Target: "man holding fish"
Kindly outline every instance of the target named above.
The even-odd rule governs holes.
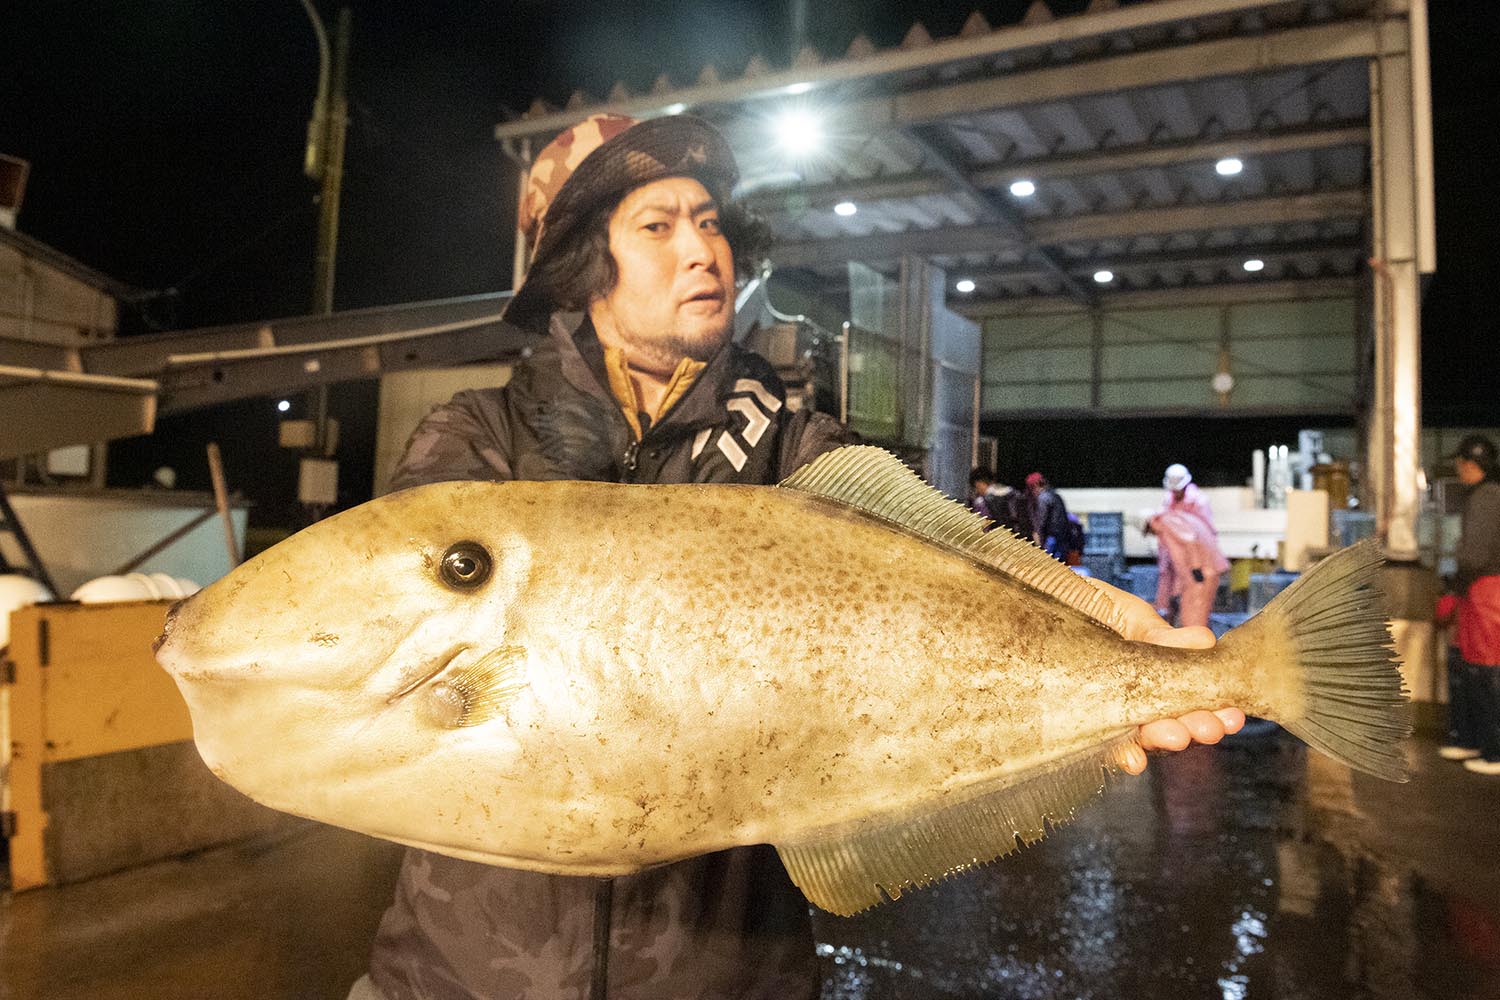
[[[531,171],[520,223],[533,255],[528,278],[506,319],[545,333],[546,341],[502,389],[463,393],[433,412],[415,433],[392,484],[396,488],[456,479],[592,479],[640,483],[683,482],[776,483],[821,453],[850,442],[848,434],[827,415],[786,410],[783,388],[766,362],[732,344],[736,261],[754,266],[753,227],[726,202],[738,174],[728,145],[709,124],[685,115],[640,122],[599,114],[563,134],[539,154]],[[367,977],[351,995],[401,1000],[420,997],[816,997],[820,983],[806,904],[769,846],[734,848],[611,880],[565,877],[478,864],[410,849],[394,904],[382,924]],[[1182,749],[1194,740],[1212,744],[1244,722],[1240,711],[1225,708],[1146,725],[1121,755],[1121,766],[1136,774],[1146,767],[1144,748]],[[1112,590],[1134,637],[1170,646],[1207,647],[1214,641],[1206,629],[1169,629],[1144,602]],[[641,555],[670,562],[672,552]]]
[[[756,227],[727,203],[737,172],[725,140],[704,121],[677,115],[640,123],[606,114],[566,132],[537,157],[522,214],[533,264],[506,317],[539,337],[504,389],[464,391],[422,421],[394,478],[399,490],[306,528],[172,609],[155,650],[187,700],[199,753],[214,773],[261,803],[410,846],[397,891],[351,1000],[431,998],[810,998],[820,991],[807,904],[849,915],[1037,841],[1102,789],[1107,770],[1142,771],[1148,750],[1215,742],[1244,723],[1240,705],[1356,769],[1404,781],[1407,708],[1382,612],[1369,591],[1381,558],[1369,543],[1330,556],[1216,645],[1207,628],[1170,629],[1144,601],[1086,579],[929,487],[890,453],[857,445],[827,416],[790,410],[770,365],[732,343],[735,257],[751,260]]]

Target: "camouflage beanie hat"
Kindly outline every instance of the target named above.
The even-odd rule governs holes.
[[[535,156],[519,209],[518,228],[528,247],[532,265],[555,251],[596,209],[616,201],[637,186],[671,176],[691,176],[700,181],[719,202],[725,202],[739,176],[731,148],[720,133],[706,121],[689,115],[670,115],[639,122],[623,115],[596,114],[558,136]],[[526,294],[524,284],[512,304],[512,311],[530,311],[543,305],[529,302],[517,309]]]

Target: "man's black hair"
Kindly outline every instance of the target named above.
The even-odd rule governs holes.
[[[566,312],[584,311],[592,301],[611,293],[618,280],[617,264],[609,251],[608,232],[609,219],[619,204],[619,200],[602,206],[574,230],[573,235],[532,267],[526,278],[556,309]],[[747,277],[756,273],[771,244],[771,230],[762,220],[741,206],[732,202],[718,206],[720,227],[732,250],[737,276]]]

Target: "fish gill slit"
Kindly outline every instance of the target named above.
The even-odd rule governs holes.
[[[387,698],[387,705],[394,705],[415,691],[430,683],[446,671],[449,666],[464,652],[470,647],[466,645],[459,645],[454,647],[444,656],[440,656],[434,668],[418,677]]]

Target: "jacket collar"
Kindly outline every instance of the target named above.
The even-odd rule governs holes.
[[[754,379],[779,400],[785,401],[785,388],[769,364],[757,355],[731,342],[725,344],[710,361],[691,387],[647,434],[653,436],[671,429],[684,432],[721,424],[724,418],[724,401],[739,390],[737,385],[741,379]],[[564,379],[578,392],[607,402],[618,412],[619,406],[608,384],[602,345],[585,313],[559,313],[552,315],[546,340],[538,355],[554,354]]]

